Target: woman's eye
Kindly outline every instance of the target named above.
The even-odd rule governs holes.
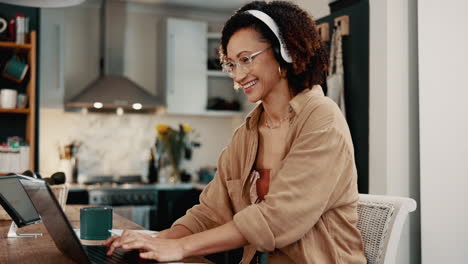
[[[250,63],[250,61],[249,57],[241,57],[239,60],[240,63],[242,64],[246,64]]]
[[[229,62],[226,63],[222,65],[222,66],[224,70],[229,72],[233,70],[234,66],[234,64]]]

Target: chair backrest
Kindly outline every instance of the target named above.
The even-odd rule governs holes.
[[[361,233],[364,244],[367,261],[368,264],[391,264],[395,263],[399,240],[405,220],[408,214],[416,209],[416,201],[410,198],[398,197],[375,195],[359,194],[358,209],[358,215],[359,217],[357,226]]]

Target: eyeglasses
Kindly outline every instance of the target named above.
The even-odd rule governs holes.
[[[269,47],[262,50],[258,51],[246,56],[241,57],[237,62],[228,61],[228,62],[222,64],[222,68],[223,72],[228,73],[231,78],[235,77],[237,73],[235,72],[240,71],[245,74],[246,73],[250,72],[253,62],[253,58],[258,55],[272,47]]]

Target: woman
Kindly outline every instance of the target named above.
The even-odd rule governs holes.
[[[125,231],[121,237],[112,237],[105,242],[110,255],[117,246],[126,249],[140,249],[141,257],[165,261],[179,260],[185,257],[206,254],[244,247],[243,263],[255,263],[258,259],[259,251],[268,253],[268,263],[366,263],[361,237],[357,227],[357,178],[352,143],[348,127],[338,107],[324,95],[321,87],[327,70],[327,58],[318,36],[315,24],[308,14],[290,2],[275,1],[270,3],[252,2],[239,9],[226,23],[222,32],[220,52],[223,69],[233,78],[235,87],[243,89],[250,102],[262,101],[247,117],[243,125],[236,130],[230,143],[220,155],[215,178],[200,195],[200,204],[193,207],[169,229],[161,232],[155,237]]]

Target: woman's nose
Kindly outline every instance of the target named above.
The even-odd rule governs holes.
[[[247,76],[247,72],[246,74],[245,72],[241,70],[237,70],[235,73],[234,78],[233,78],[235,82],[240,83],[241,83],[241,81]]]

